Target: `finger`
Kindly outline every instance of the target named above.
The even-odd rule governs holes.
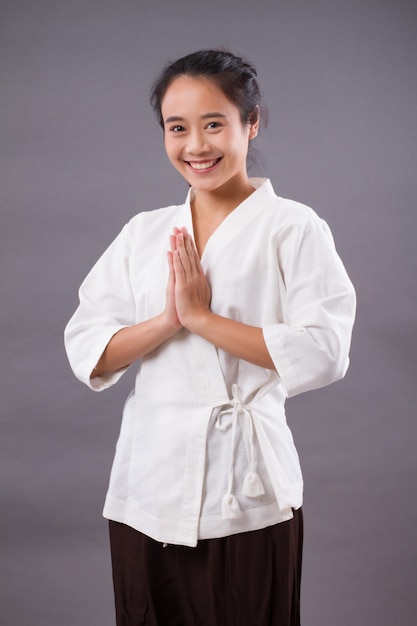
[[[184,237],[184,243],[187,254],[190,264],[191,271],[195,273],[199,273],[200,269],[198,255],[193,241],[191,237],[188,235]]]
[[[186,239],[187,252],[194,270],[197,273],[204,273],[202,268],[201,263],[200,257],[196,247],[195,242],[189,234]]]
[[[175,279],[174,267],[173,260],[173,253],[172,251],[168,251],[167,254],[168,266],[170,278],[171,277]]]
[[[183,264],[180,257],[180,250],[175,250],[172,257],[173,267],[175,279],[176,284],[180,286],[184,286],[186,282],[186,276]]]
[[[181,231],[176,237],[176,251],[177,251],[186,277],[191,275],[192,269],[186,246],[184,235]]]
[[[197,252],[194,240],[192,236],[188,231],[186,227],[185,226],[181,228],[181,233],[183,234],[186,248],[187,249],[187,253],[190,257],[190,258],[194,256],[198,258],[198,252]]]
[[[170,241],[170,249],[172,253],[175,251],[176,247],[176,236],[174,235],[170,235],[169,239]]]
[[[182,231],[177,227],[174,227],[172,231],[172,233],[169,237],[170,241],[170,246],[172,253],[176,248],[176,239],[177,235]]]

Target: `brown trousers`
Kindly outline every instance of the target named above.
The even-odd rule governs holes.
[[[117,626],[300,626],[300,587],[303,532],[302,509],[295,511],[293,519],[267,528],[216,539],[200,540],[195,548],[170,545],[166,547],[126,525],[110,521],[110,536]]]

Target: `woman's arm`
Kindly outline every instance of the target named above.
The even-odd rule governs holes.
[[[165,317],[164,312],[162,314],[144,322],[128,327],[123,328],[119,331],[111,338],[97,364],[91,374],[91,379],[110,372],[114,372],[128,366],[133,362],[149,353],[175,334],[181,326],[172,326]]]
[[[193,316],[185,326],[189,331],[201,336],[217,347],[239,358],[268,369],[275,370],[275,367],[266,346],[261,328],[248,325],[214,314],[209,309],[197,315]]]
[[[164,311],[159,315],[149,320],[122,329],[113,335],[91,374],[91,378],[119,370],[129,365],[134,361],[141,358],[155,349],[175,334],[182,326],[178,318],[175,305],[175,276],[173,267],[169,258],[169,273],[166,294],[166,305]]]
[[[239,358],[268,369],[276,369],[267,349],[261,328],[248,325],[215,314],[209,308],[211,293],[192,239],[185,229],[175,229],[174,234],[171,238],[171,251],[169,255],[170,265],[175,275],[175,299],[177,315],[181,324],[191,332],[201,336],[217,347]]]

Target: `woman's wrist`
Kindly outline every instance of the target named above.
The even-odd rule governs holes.
[[[209,327],[213,314],[209,308],[205,309],[202,309],[195,312],[183,321],[183,327],[187,329],[190,332],[202,336],[205,334],[205,330]]]
[[[154,321],[159,328],[159,331],[164,340],[168,339],[175,335],[182,327],[181,322],[170,313],[165,310],[164,312],[154,318]]]

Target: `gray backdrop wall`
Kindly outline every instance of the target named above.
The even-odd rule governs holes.
[[[209,3],[124,0],[4,0],[0,3],[1,53],[1,372],[2,590],[0,623],[5,626],[109,626],[114,623],[107,527],[100,516],[124,399],[132,380],[128,375],[115,389],[94,395],[75,380],[65,359],[62,331],[76,304],[78,285],[96,259],[132,214],[183,200],[187,188],[164,157],[161,133],[148,104],[148,91],[153,78],[167,60],[203,47],[225,46],[255,62],[270,112],[270,125],[257,141],[264,168],[279,194],[311,204],[330,224],[342,257],[357,289],[359,305],[350,370],[343,382],[289,401],[288,415],[300,453],[306,482],[305,512],[306,529],[303,605],[304,626],[389,626],[415,623],[416,605],[416,244],[416,115],[417,5],[414,1],[262,0],[256,2],[213,0]]]

